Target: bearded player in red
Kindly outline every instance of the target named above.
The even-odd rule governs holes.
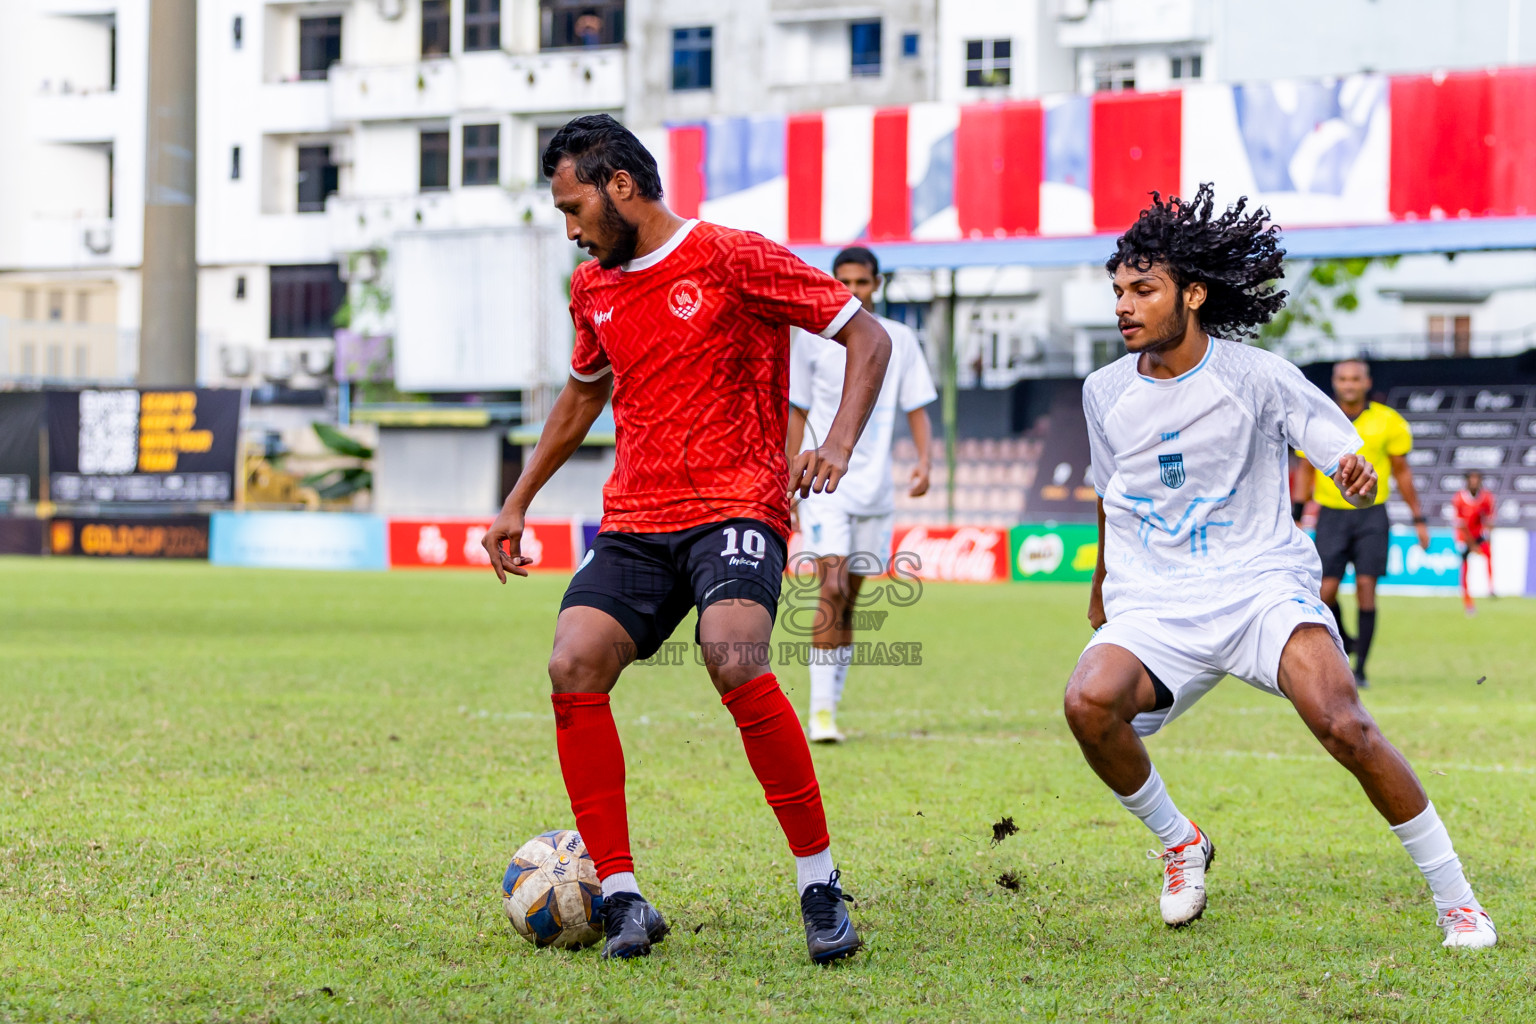
[[[1460,586],[1467,616],[1475,615],[1475,605],[1469,589],[1469,559],[1474,552],[1480,552],[1487,561],[1489,594],[1493,594],[1491,551],[1488,530],[1492,527],[1495,515],[1495,507],[1492,493],[1482,488],[1482,473],[1472,469],[1466,475],[1466,487],[1454,496],[1453,509],[1456,522],[1456,542],[1461,554]]]
[[[708,673],[740,730],[747,757],[794,853],[809,953],[818,964],[853,955],[860,945],[838,883],[819,788],[801,724],[769,666],[768,650],[786,558],[790,492],[834,491],[882,385],[891,345],[885,330],[840,283],[758,234],[677,217],[664,204],[655,161],[630,131],[606,114],[575,118],[555,133],[541,159],[570,238],[594,257],[572,274],[571,307],[576,337],[570,377],[552,408],[537,445],[484,542],[498,577],[527,574],[519,547],[526,510],[538,491],[575,450],[611,395],[617,430],[616,466],[605,488],[602,528],[569,585],[558,617],[550,665],[560,765],[575,817],[602,884],[606,959],[645,956],[669,927],[640,893],[630,853],[623,755],[608,696],[628,663],[652,656],[693,607]],[[793,325],[846,345],[848,370],[840,406],[822,447],[785,460],[790,329]]]

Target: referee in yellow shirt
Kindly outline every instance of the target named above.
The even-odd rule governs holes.
[[[1412,514],[1420,545],[1427,551],[1430,538],[1406,458],[1413,445],[1409,424],[1391,407],[1369,400],[1371,377],[1365,360],[1353,359],[1336,363],[1331,378],[1336,401],[1351,421],[1365,443],[1360,453],[1374,465],[1379,481],[1375,505],[1359,510],[1348,504],[1330,478],[1318,473],[1309,474],[1296,510],[1298,519],[1307,499],[1315,497],[1319,505],[1315,540],[1322,564],[1321,598],[1333,613],[1346,646],[1356,655],[1355,676],[1358,688],[1367,687],[1366,665],[1376,626],[1376,580],[1386,573],[1389,547],[1389,522],[1386,507],[1389,474]],[[1349,564],[1354,563],[1358,612],[1357,636],[1353,639],[1345,630],[1338,601],[1338,586]]]

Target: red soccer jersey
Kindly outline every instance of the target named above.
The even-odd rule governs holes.
[[[840,283],[757,233],[692,220],[661,248],[620,268],[604,271],[595,260],[580,264],[573,275],[571,309],[576,334],[571,373],[586,382],[614,372],[613,409],[617,431],[616,466],[604,488],[603,530],[643,533],[670,532],[736,517],[759,518],[787,538],[789,531],[788,468],[784,445],[787,427],[789,328],[793,325],[830,338],[854,316],[860,305]]]
[[[1475,497],[1466,490],[1458,491],[1453,500],[1453,509],[1459,527],[1472,539],[1480,538],[1485,531],[1486,522],[1493,518],[1495,510],[1493,496],[1489,490],[1482,488]]]

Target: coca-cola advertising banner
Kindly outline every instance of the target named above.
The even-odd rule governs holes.
[[[390,567],[431,568],[481,568],[490,566],[489,557],[483,546],[483,537],[491,525],[491,519],[473,520],[390,520],[388,526]],[[533,559],[528,569],[572,572],[576,564],[572,524],[569,520],[526,520],[520,546],[521,555]]]
[[[990,582],[1010,579],[1008,533],[1002,529],[964,526],[898,526],[893,530],[893,543],[889,574],[928,581]],[[803,575],[813,574],[814,569],[809,557],[797,557],[804,551],[802,534],[794,532],[789,539],[786,572]]]
[[[898,526],[894,532],[893,571],[927,581],[986,582],[1009,579],[1009,555],[1007,532],[1001,529],[965,526]]]

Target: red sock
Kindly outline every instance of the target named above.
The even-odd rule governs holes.
[[[722,700],[739,728],[747,757],[796,857],[810,856],[827,849],[830,843],[824,811],[807,741],[795,712],[773,673],[767,673],[725,695]]]
[[[552,695],[556,724],[556,737],[561,769],[579,831],[601,879],[618,872],[634,872],[629,842],[625,793],[625,769],[622,748],[611,711],[609,694],[557,693]]]
[[[1460,571],[1460,590],[1465,602],[1470,602],[1471,598],[1469,591],[1468,576],[1468,558],[1463,558]]]

